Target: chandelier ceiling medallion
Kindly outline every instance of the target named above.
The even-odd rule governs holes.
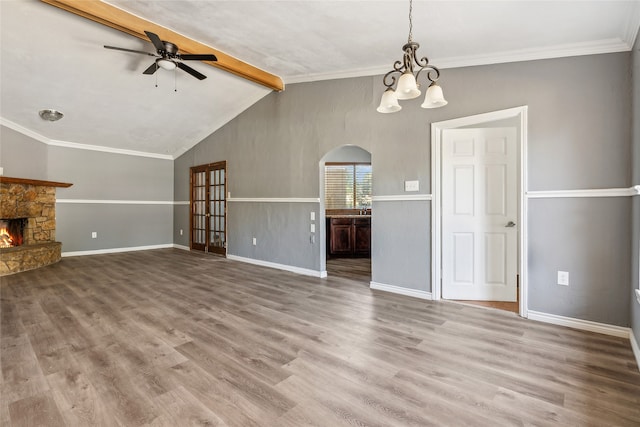
[[[383,76],[383,84],[387,88],[383,94],[377,111],[381,113],[393,113],[403,109],[397,101],[418,98],[421,94],[417,81],[421,71],[426,70],[427,79],[431,82],[426,92],[425,99],[421,106],[423,108],[438,108],[447,104],[441,87],[436,83],[440,75],[439,69],[429,63],[427,57],[418,58],[416,54],[420,45],[412,40],[412,0],[410,0],[409,15],[409,30],[408,41],[402,48],[404,53],[402,61],[398,60],[393,65],[393,69]],[[396,79],[396,73],[401,76]]]

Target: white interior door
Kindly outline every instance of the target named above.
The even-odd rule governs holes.
[[[464,300],[517,301],[517,247],[518,241],[517,208],[517,141],[515,128],[476,128],[472,129],[443,129],[442,161],[442,298]]]

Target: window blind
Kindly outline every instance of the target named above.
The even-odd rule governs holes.
[[[346,163],[327,163],[325,166],[325,209],[356,209],[369,208],[371,205],[372,183],[372,169],[370,164]]]

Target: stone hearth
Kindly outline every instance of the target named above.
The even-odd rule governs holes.
[[[0,177],[0,219],[28,218],[23,232],[23,245],[7,248],[0,248],[0,276],[38,268],[57,262],[61,259],[61,243],[55,241],[55,232],[56,226],[55,215],[56,187],[68,187],[72,184],[55,182],[4,177]]]

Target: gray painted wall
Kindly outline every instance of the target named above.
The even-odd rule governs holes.
[[[0,126],[0,165],[3,169],[3,175],[9,177],[31,179],[48,180],[47,161],[48,146],[5,126]],[[52,178],[51,181],[61,181]]]
[[[629,236],[631,232],[630,210],[632,200],[628,197],[613,197],[615,198],[535,199],[529,200],[529,255],[528,260],[530,293],[528,305],[530,310],[628,327],[628,287],[624,285],[630,281],[630,269]],[[570,272],[570,286],[557,285],[557,270]]]
[[[0,166],[4,166],[4,175],[72,183],[71,188],[57,188],[56,198],[77,201],[81,203],[56,203],[56,239],[63,243],[63,253],[172,244],[173,202],[173,161],[167,160],[83,150],[47,145],[5,127],[0,127],[2,139]],[[122,200],[133,202],[132,204],[115,203],[86,203],[87,200],[104,202]],[[98,239],[91,239],[92,230],[98,233]]]
[[[74,186],[57,190],[57,199],[112,201],[128,201],[134,204],[112,203],[57,203],[56,209],[57,223],[57,239],[63,243],[63,252],[71,252],[172,244],[173,203],[173,162],[168,160],[51,146],[49,147],[48,164],[49,175],[65,182],[72,182]],[[90,238],[93,231],[98,233],[98,239]],[[165,202],[165,204],[144,204],[151,202]]]
[[[419,109],[420,100],[402,102],[403,110],[395,114],[381,115],[375,111],[382,93],[381,77],[368,77],[287,85],[286,92],[272,93],[175,161],[176,200],[188,200],[188,167],[223,160],[228,161],[229,187],[233,197],[320,197],[319,162],[326,153],[345,144],[358,145],[371,153],[374,173],[374,196],[402,195],[404,180],[420,180],[420,194],[430,194],[430,123],[524,105],[529,105],[528,160],[529,190],[553,190],[628,187],[631,173],[630,148],[631,132],[630,53],[621,53],[444,70],[441,82],[450,105],[436,110]],[[558,315],[627,325],[629,272],[631,268],[629,237],[630,200],[610,199],[586,202],[576,199],[533,202],[529,227],[536,232],[531,244],[529,294],[532,308]],[[372,220],[372,282],[430,291],[430,210],[428,202],[387,202],[375,205]],[[285,204],[271,204],[269,214],[256,207],[229,221],[229,237],[240,236],[245,241],[249,230],[263,230],[280,225],[283,230],[273,230],[266,260],[275,262],[294,243],[308,238],[308,231],[300,226],[300,235],[288,228],[288,223],[301,224],[308,221],[307,210],[293,211]],[[620,250],[612,260],[593,265],[585,261],[582,246],[593,238],[582,235],[611,235],[608,247]],[[548,284],[558,268],[555,264],[535,263],[551,245],[572,274],[571,299],[563,298],[568,289]],[[297,252],[284,262],[298,267],[317,266],[317,249]],[[174,227],[188,227],[188,217],[177,205]],[[608,277],[609,294],[603,299],[599,290],[603,285],[602,277]],[[555,224],[563,224],[562,238],[555,237]],[[576,219],[590,225],[577,229],[573,225]],[[546,216],[545,209],[558,214]],[[276,225],[272,218],[282,216]],[[230,253],[239,250],[230,245]]]
[[[633,197],[632,216],[632,251],[631,290],[632,294],[630,299],[631,303],[631,325],[636,338],[636,342],[640,343],[640,303],[635,297],[634,290],[640,288],[640,196]],[[632,101],[633,135],[633,169],[632,184],[636,185],[640,185],[640,38],[637,38],[632,55],[633,103]]]

